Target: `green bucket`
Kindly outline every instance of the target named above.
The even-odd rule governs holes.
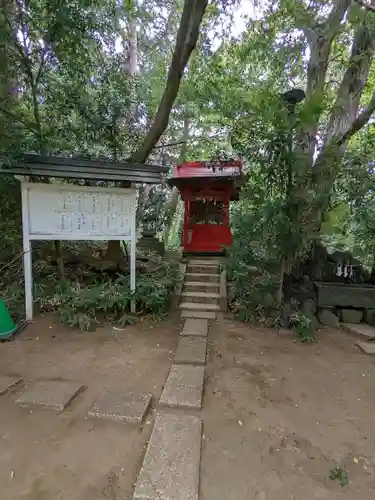
[[[0,299],[0,340],[2,337],[7,338],[13,334],[17,329],[17,326],[12,319],[6,307],[4,302]]]

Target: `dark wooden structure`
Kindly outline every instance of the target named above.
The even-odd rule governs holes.
[[[95,160],[84,158],[80,158],[53,156],[45,156],[33,154],[29,154],[18,158],[10,160],[4,159],[0,160],[0,174],[7,174],[37,177],[50,177],[67,179],[101,181],[127,181],[133,183],[159,184],[164,182],[164,175],[168,172],[168,168],[155,165],[141,164],[126,162],[115,162],[108,160]]]

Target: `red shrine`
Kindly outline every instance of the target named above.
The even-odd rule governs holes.
[[[226,247],[230,246],[232,242],[232,236],[229,225],[229,202],[237,197],[239,184],[243,181],[244,177],[241,161],[234,160],[211,162],[194,162],[178,165],[172,170],[172,176],[168,181],[169,185],[177,187],[184,201],[184,225],[182,241],[182,245],[185,253],[201,253],[214,254],[224,252]]]

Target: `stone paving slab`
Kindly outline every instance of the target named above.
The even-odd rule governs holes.
[[[22,382],[22,378],[20,377],[19,377],[0,375],[0,395],[4,394],[18,385]]]
[[[174,363],[177,364],[205,365],[206,361],[206,349],[207,339],[203,337],[181,337],[179,343],[174,359]]]
[[[170,407],[175,407],[195,409],[201,409],[204,377],[204,366],[178,365],[172,365],[163,392],[158,404]]]
[[[193,416],[162,414],[157,414],[152,434],[147,449],[141,470],[136,483],[133,500],[198,500],[198,495],[202,424],[201,420]]]
[[[342,328],[348,333],[356,335],[358,337],[360,337],[365,340],[370,340],[375,339],[375,327],[365,324],[364,324],[341,323]]]
[[[199,336],[206,337],[208,330],[208,321],[205,319],[192,318],[188,318],[185,322],[183,329],[181,333],[182,336]]]
[[[208,303],[190,302],[181,302],[179,306],[180,309],[185,310],[200,311],[209,312],[220,311],[220,307],[219,304]]]
[[[216,318],[216,313],[211,311],[200,311],[194,310],[196,311],[188,310],[182,310],[181,314],[181,318],[187,318],[202,319],[215,320]]]
[[[23,407],[38,407],[56,411],[62,411],[65,409],[84,387],[83,385],[68,381],[38,381],[25,391],[16,401],[16,403]]]
[[[107,390],[99,397],[93,406],[88,412],[88,416],[97,418],[108,419],[118,421],[136,423],[141,424],[151,404],[152,395],[147,393],[117,392]]]
[[[356,346],[360,349],[367,354],[371,355],[375,355],[375,342],[366,342],[358,341],[357,343],[356,341]]]

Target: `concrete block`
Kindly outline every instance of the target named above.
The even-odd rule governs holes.
[[[202,403],[203,386],[204,380],[204,366],[178,365],[172,365],[170,372],[160,399],[158,404],[170,407],[176,407],[194,409],[201,409]]]
[[[197,273],[191,273],[187,272],[185,275],[185,280],[188,281],[202,282],[211,283],[219,283],[220,279],[220,275],[219,274],[215,274]]]
[[[205,319],[190,318],[186,320],[182,332],[182,336],[199,336],[206,337],[208,330],[208,321]]]
[[[88,413],[89,417],[108,419],[118,421],[136,423],[141,424],[144,419],[151,404],[152,395],[147,393],[118,392],[106,390],[97,400]]]
[[[158,414],[156,418],[154,427],[134,490],[133,500],[197,500],[198,496],[202,425],[201,420],[195,417],[182,415]]]
[[[212,311],[210,312],[220,311],[220,307],[218,304],[206,303],[184,302],[182,302],[179,306],[179,308],[183,310],[202,311]]]
[[[22,378],[20,377],[19,377],[0,375],[0,395],[2,395],[6,393],[18,385],[22,382]]]
[[[220,293],[220,283],[200,282],[195,282],[185,281],[183,288],[185,292],[201,292],[216,293]]]
[[[210,266],[214,266],[218,267],[219,266],[224,262],[223,259],[191,259],[189,262],[190,265],[197,265]]]
[[[370,342],[358,341],[357,343],[356,341],[356,346],[361,350],[367,354],[371,355],[375,355],[375,342],[371,341]]]
[[[220,293],[216,292],[211,292],[189,291],[185,291],[181,294],[181,298],[183,301],[190,302],[200,304],[217,304],[220,298]]]
[[[349,309],[341,309],[341,320],[344,324],[345,323],[357,324],[361,322],[363,318],[363,313],[361,310]]]
[[[365,324],[358,324],[342,323],[341,325],[344,330],[348,333],[360,338],[364,340],[370,340],[375,339],[375,328],[369,325]]]
[[[63,411],[85,386],[69,381],[38,381],[31,387],[24,392],[16,401],[16,403],[23,407],[38,407],[58,411]]]
[[[369,325],[374,326],[375,326],[375,310],[373,309],[367,309],[365,312],[365,320]]]
[[[174,363],[177,364],[205,365],[206,361],[206,349],[207,339],[203,337],[181,337],[179,343],[174,359]]]
[[[188,263],[187,268],[187,273],[192,274],[208,274],[212,275],[217,276],[220,274],[220,270],[218,265],[214,266],[210,265],[197,265],[192,263]]]
[[[181,318],[191,318],[202,319],[215,320],[216,318],[216,313],[212,311],[208,311],[188,310],[182,310],[181,314]]]

